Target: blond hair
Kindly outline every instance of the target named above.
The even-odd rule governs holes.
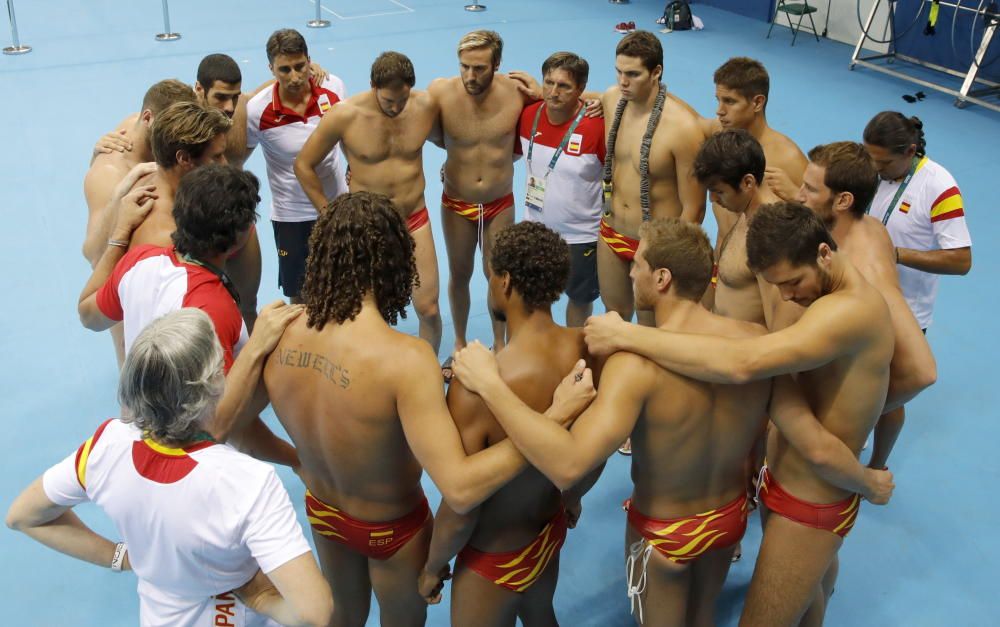
[[[181,150],[185,151],[194,159],[199,158],[211,141],[221,134],[228,132],[232,124],[231,120],[221,111],[192,102],[180,102],[172,105],[155,118],[151,133],[151,146],[156,163],[163,168],[171,168],[177,164],[176,153]]]
[[[495,66],[499,66],[502,57],[503,45],[503,41],[501,37],[497,32],[489,30],[477,30],[466,34],[459,42],[457,50],[458,54],[468,50],[487,48],[491,51],[493,64]]]

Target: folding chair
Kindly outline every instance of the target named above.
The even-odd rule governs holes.
[[[805,29],[813,34],[817,42],[819,42],[819,37],[812,16],[819,9],[810,5],[808,0],[802,0],[802,2],[789,3],[784,0],[778,0],[770,26],[766,38],[770,38],[771,33],[780,13],[785,13],[789,28],[793,31],[792,47],[794,45],[799,31]],[[802,22],[805,17],[808,17],[811,27],[803,27]],[[794,25],[791,19],[791,15],[797,15],[799,20]]]

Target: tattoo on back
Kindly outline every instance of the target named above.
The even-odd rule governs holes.
[[[301,368],[310,368],[317,371],[330,382],[344,389],[348,389],[350,385],[350,372],[338,364],[319,354],[291,349],[279,349],[278,356],[280,365]]]

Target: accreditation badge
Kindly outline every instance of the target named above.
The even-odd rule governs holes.
[[[535,211],[541,212],[544,206],[545,186],[545,179],[542,177],[537,177],[529,175],[527,181],[527,191],[525,203],[528,208]]]

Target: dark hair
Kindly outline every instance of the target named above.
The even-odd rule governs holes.
[[[862,144],[844,141],[817,146],[810,150],[808,156],[810,161],[825,168],[824,184],[835,193],[847,192],[852,194],[854,202],[850,212],[857,218],[864,216],[875,194],[880,179],[873,162]]]
[[[227,252],[235,245],[240,234],[250,228],[258,217],[256,210],[259,201],[259,181],[253,173],[229,165],[209,164],[190,171],[181,178],[174,199],[173,213],[176,229],[172,235],[172,240],[178,252],[201,260]]]
[[[589,65],[587,61],[581,57],[571,52],[567,52],[563,51],[554,53],[548,57],[542,66],[542,71],[543,79],[550,72],[557,69],[563,69],[572,76],[578,88],[585,87],[588,81],[589,75]]]
[[[672,218],[659,218],[642,224],[640,228],[640,238],[644,246],[643,257],[653,270],[664,268],[670,271],[672,276],[672,284],[678,297],[697,301],[701,299],[711,280],[713,269],[713,249],[704,230],[699,225]]]
[[[922,121],[915,116],[907,118],[901,113],[893,111],[883,111],[871,119],[864,129],[863,142],[887,149],[892,153],[902,155],[913,145],[916,147],[916,156],[923,157],[926,153],[926,144]]]
[[[304,37],[297,31],[293,29],[281,29],[272,33],[268,39],[266,46],[266,52],[269,64],[273,63],[275,58],[280,55],[294,56],[299,54],[308,56],[308,48]]]
[[[198,82],[206,92],[210,90],[216,81],[231,84],[242,83],[242,76],[238,64],[228,55],[218,53],[205,56],[198,66],[196,78]]]
[[[657,66],[663,67],[663,51],[661,42],[652,32],[642,30],[638,30],[625,36],[618,44],[616,48],[616,56],[625,56],[639,58],[648,71],[653,72]]]
[[[196,94],[190,86],[176,79],[168,79],[157,82],[148,89],[144,96],[140,111],[150,110],[154,117],[173,104],[179,102],[197,102]]]
[[[747,248],[748,266],[755,274],[772,267],[782,261],[788,261],[792,266],[816,265],[819,244],[825,243],[833,250],[837,249],[836,244],[823,222],[814,212],[800,203],[783,201],[761,206],[749,224],[746,244]]]
[[[395,206],[386,195],[367,192],[356,192],[338,196],[321,213],[309,239],[310,253],[306,263],[306,271],[301,297],[307,308],[308,326],[320,329],[328,322],[339,324],[352,319],[361,311],[363,298],[371,292],[382,317],[390,324],[395,324],[398,317],[406,317],[405,308],[410,301],[413,288],[419,283],[416,271],[413,240]]]
[[[395,87],[401,83],[412,88],[415,84],[415,72],[411,60],[406,56],[398,52],[391,51],[381,53],[372,64],[370,78],[372,86],[376,88],[384,88]]]
[[[769,96],[769,75],[761,62],[747,57],[732,57],[715,71],[713,78],[715,84],[736,91],[748,100],[758,95]]]
[[[495,236],[490,259],[491,272],[509,274],[512,287],[522,298],[529,310],[547,309],[557,300],[565,289],[569,278],[570,266],[570,253],[568,245],[559,234],[539,222],[524,221],[504,228]]]
[[[743,129],[731,129],[716,133],[705,140],[696,156],[693,167],[695,176],[702,185],[717,179],[737,190],[745,174],[752,174],[758,185],[762,184],[766,164],[764,152],[760,144],[750,133]]]
[[[232,126],[231,120],[221,111],[206,107],[196,102],[180,102],[172,105],[155,117],[151,131],[151,146],[155,161],[159,166],[169,169],[177,164],[176,153],[181,150],[186,151],[192,159],[198,159],[209,145],[218,135],[226,133]]]

